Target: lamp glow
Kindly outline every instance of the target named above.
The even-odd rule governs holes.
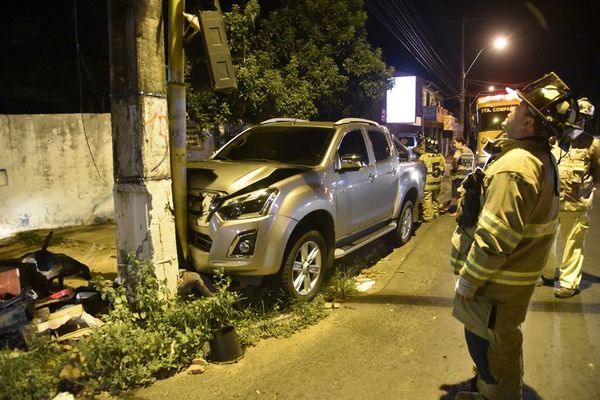
[[[500,50],[505,48],[507,46],[508,42],[506,38],[504,37],[499,37],[494,40],[493,45],[495,48]]]

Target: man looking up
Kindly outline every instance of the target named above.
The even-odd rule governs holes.
[[[521,323],[525,320],[528,305],[552,244],[559,210],[558,173],[548,140],[552,135],[562,140],[566,128],[575,122],[576,104],[568,88],[556,74],[550,73],[530,84],[517,93],[522,102],[508,116],[504,124],[507,138],[494,141],[487,150],[491,155],[484,172],[477,170],[464,182],[470,194],[460,199],[457,220],[459,224],[452,238],[451,264],[455,272],[460,274],[456,287],[453,314],[465,327],[465,336],[469,352],[477,368],[478,374],[476,382],[479,392],[459,392],[455,399],[522,400],[522,341]],[[474,194],[473,177],[479,177],[480,190]],[[465,216],[464,211],[476,209],[476,215]],[[474,207],[468,202],[481,200],[481,207]]]
[[[564,249],[561,262],[559,266],[559,281],[553,295],[558,298],[570,298],[579,292],[579,285],[581,281],[584,256],[584,239],[590,223],[588,212],[591,208],[595,186],[600,180],[600,141],[587,133],[582,133],[574,139],[568,151],[564,152],[559,146],[554,146],[553,153],[559,162],[560,184],[560,205],[559,220],[560,228],[556,243],[559,247]],[[584,129],[586,121],[592,118],[594,113],[594,108],[587,98],[580,98],[578,102],[580,118],[577,123]],[[551,257],[553,262],[555,257]]]

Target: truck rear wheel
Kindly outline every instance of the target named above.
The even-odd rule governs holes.
[[[289,247],[283,262],[282,268],[279,273],[279,280],[281,287],[287,296],[291,298],[308,300],[313,298],[320,288],[323,279],[325,263],[326,263],[328,251],[323,236],[317,230],[312,230],[305,233],[291,238],[293,241]]]
[[[408,242],[412,235],[413,229],[413,216],[414,208],[412,200],[406,200],[403,205],[400,215],[398,219],[398,225],[395,231],[396,239],[399,245],[403,245]]]

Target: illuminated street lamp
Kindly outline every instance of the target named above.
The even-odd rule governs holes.
[[[501,50],[507,46],[508,42],[505,37],[498,37],[492,42],[484,46],[480,49],[475,57],[465,72],[464,68],[465,64],[464,55],[464,42],[463,47],[461,67],[461,81],[460,104],[460,122],[464,124],[465,88],[465,83],[466,77],[477,60],[486,48],[492,47],[498,50]]]

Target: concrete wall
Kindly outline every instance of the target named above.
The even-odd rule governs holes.
[[[0,238],[25,230],[86,224],[114,219],[112,142],[110,114],[55,114],[51,115],[0,115]]]

